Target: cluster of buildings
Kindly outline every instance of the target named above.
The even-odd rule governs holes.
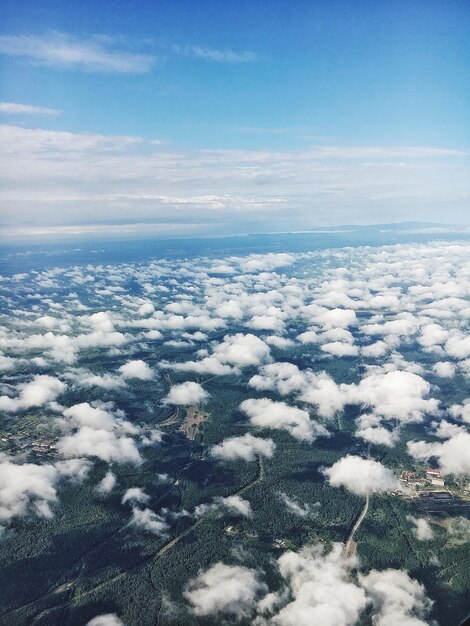
[[[423,488],[430,485],[434,487],[444,487],[446,483],[439,470],[427,468],[423,471],[418,472],[414,471],[405,471],[401,472],[400,479],[402,482],[410,484],[413,486]]]
[[[58,437],[47,437],[35,438],[30,434],[20,431],[16,434],[10,433],[5,433],[0,437],[0,441],[3,445],[2,448],[10,454],[17,454],[33,452],[35,454],[40,456],[56,454],[57,448]]]

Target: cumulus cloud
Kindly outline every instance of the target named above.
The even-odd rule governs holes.
[[[274,402],[267,398],[260,399],[247,399],[240,404],[240,409],[250,417],[250,423],[254,426],[261,428],[283,429],[288,431],[291,435],[297,439],[312,442],[318,437],[323,436],[329,436],[328,432],[324,427],[313,420],[311,420],[308,412],[288,405],[283,402]]]
[[[181,363],[170,363],[167,361],[162,361],[161,366],[167,369],[172,369],[176,371],[193,372],[198,374],[223,375],[238,374],[239,370],[238,369],[226,364],[222,364],[217,358],[208,356],[196,361],[192,361],[192,360]]]
[[[445,345],[445,350],[449,356],[454,357],[460,359],[468,358],[470,355],[470,336],[465,336],[457,332],[453,337],[450,337],[447,341]]]
[[[124,494],[121,501],[123,505],[129,502],[133,504],[137,504],[138,503],[143,504],[147,504],[150,500],[150,496],[144,492],[141,488],[128,488]]]
[[[42,406],[54,400],[66,389],[66,385],[56,377],[45,375],[38,375],[30,382],[19,386],[20,392],[18,398],[11,398],[5,395],[0,397],[0,409],[9,412],[13,412],[38,406]]]
[[[204,571],[200,571],[196,577],[190,580],[183,594],[190,607],[191,612],[198,617],[212,615],[227,615],[239,618],[251,615],[258,595],[266,590],[265,584],[261,582],[256,571],[240,565],[228,565],[220,562],[213,565]]]
[[[155,310],[153,303],[149,302],[145,302],[139,307],[138,311],[138,315],[145,316],[153,314]]]
[[[88,622],[87,622],[86,626],[125,626],[123,621],[114,613],[110,613],[106,614],[102,614],[97,616],[93,618]]]
[[[438,362],[433,365],[433,370],[437,376],[444,378],[452,378],[455,374],[456,369],[454,363],[448,362]]]
[[[265,365],[260,368],[259,373],[250,378],[248,384],[252,387],[260,391],[275,390],[282,395],[287,395],[300,390],[306,386],[306,378],[304,373],[300,371],[296,365],[288,362],[274,363]]]
[[[92,467],[92,463],[88,459],[82,458],[74,458],[61,461],[55,462],[55,467],[61,477],[66,477],[75,482],[82,482],[88,475]]]
[[[270,355],[270,351],[269,347],[263,340],[252,334],[248,334],[236,333],[238,334],[225,336],[223,342],[214,348],[213,355],[216,359],[223,363],[229,364],[240,368],[258,365],[268,359]]]
[[[297,336],[297,340],[302,344],[307,345],[311,344],[315,344],[319,342],[319,337],[317,333],[313,330],[309,330],[302,333]]]
[[[329,483],[334,487],[344,487],[356,495],[364,495],[396,489],[400,488],[398,479],[394,476],[393,472],[377,461],[370,459],[364,459],[360,457],[352,455],[348,455],[335,462],[331,467],[323,469],[323,472],[328,479]]]
[[[87,401],[67,408],[63,411],[63,415],[68,419],[68,424],[78,428],[84,426],[89,426],[93,428],[111,431],[113,430],[116,424],[115,417],[109,412],[101,408],[92,407]]]
[[[129,525],[152,533],[161,536],[166,536],[169,529],[169,525],[164,518],[147,508],[143,509],[137,508],[133,508],[132,515]]]
[[[379,626],[395,626],[402,623],[411,626],[426,626],[422,620],[427,614],[432,604],[425,594],[424,587],[405,572],[400,570],[371,571],[366,575],[359,573],[357,580],[352,574],[352,570],[357,564],[356,559],[345,559],[342,544],[334,544],[330,552],[325,553],[323,545],[307,545],[297,552],[288,551],[279,557],[278,562],[279,571],[286,585],[279,593],[265,596],[267,602],[264,607],[262,600],[258,605],[258,612],[266,614],[272,613],[270,617],[259,617],[256,623],[261,625],[280,626],[309,626],[314,623],[323,626],[355,626],[367,608],[372,605],[371,615],[373,623]]]
[[[338,357],[347,356],[357,356],[358,352],[358,348],[350,344],[337,341],[335,342],[329,342],[321,346],[321,350],[328,353]]]
[[[96,491],[100,494],[103,495],[110,493],[114,488],[117,482],[115,474],[109,469],[103,478],[96,487]]]
[[[335,308],[335,309],[320,311],[314,318],[315,322],[327,329],[338,328],[346,328],[352,325],[355,325],[357,321],[355,312],[351,309],[345,309]]]
[[[120,367],[119,371],[124,378],[145,380],[149,380],[153,378],[154,374],[151,368],[142,360],[132,360],[134,361],[129,361]]]
[[[385,322],[381,324],[366,324],[361,327],[361,331],[366,334],[372,336],[378,335],[379,336],[385,336],[389,335],[396,336],[412,336],[418,331],[419,325],[418,321],[413,316],[409,315],[400,319],[396,319]]]
[[[313,374],[308,377],[309,385],[299,397],[300,400],[307,403],[316,406],[318,414],[322,417],[333,417],[337,411],[342,410],[347,402],[346,396],[332,378],[325,371],[318,374]]]
[[[279,571],[283,579],[289,586],[292,599],[272,617],[269,623],[278,626],[311,626],[311,624],[320,624],[324,626],[353,626],[368,603],[367,594],[350,579],[351,562],[343,558],[341,545],[335,544],[331,552],[325,555],[320,545],[305,547],[296,553],[291,551],[284,553],[278,560]]]
[[[172,386],[169,392],[163,401],[165,404],[182,405],[189,405],[198,404],[207,400],[209,395],[200,384],[188,381],[183,383]]]
[[[28,464],[19,465],[3,459],[0,464],[0,525],[8,524],[12,518],[23,516],[29,513],[42,517],[49,518],[53,515],[51,505],[57,501],[56,485],[59,479],[59,473],[53,465],[47,464],[40,465]]]
[[[466,432],[460,432],[443,442],[430,443],[422,441],[410,441],[407,445],[408,453],[414,458],[420,460],[428,460],[434,457],[438,462],[442,474],[470,475],[470,433]]]
[[[277,565],[283,584],[277,592],[269,592],[256,570],[241,566],[230,566],[220,562],[213,565],[190,580],[183,594],[190,606],[190,612],[199,617],[225,615],[236,619],[247,618],[259,626],[309,626],[314,623],[323,626],[355,626],[367,608],[372,605],[372,621],[381,626],[394,626],[399,623],[416,626],[426,626],[422,619],[427,615],[432,603],[427,597],[423,586],[403,571],[389,569],[381,572],[373,570],[366,575],[353,576],[352,571],[357,565],[356,558],[344,558],[343,545],[336,543],[328,553],[321,544],[305,546],[297,552],[287,551],[278,558]]]
[[[254,436],[250,433],[246,433],[242,436],[227,438],[220,443],[212,447],[210,453],[215,458],[225,460],[243,460],[249,462],[254,461],[257,455],[268,457],[272,456],[276,447],[272,439],[266,439]]]
[[[225,507],[228,512],[245,517],[252,517],[252,511],[250,502],[238,495],[234,495],[219,499],[221,503]]]
[[[238,495],[233,495],[226,497],[216,497],[212,504],[202,504],[197,506],[195,510],[195,517],[201,517],[213,511],[219,510],[223,510],[229,514],[244,517],[252,517],[252,511],[250,502]]]
[[[426,595],[424,587],[417,581],[412,579],[405,571],[388,569],[384,571],[373,570],[365,576],[359,575],[360,583],[372,601],[375,612],[374,623],[378,626],[393,626],[397,624],[413,626],[429,626],[425,618],[433,604]]]
[[[462,405],[455,404],[450,407],[449,412],[454,418],[459,419],[470,425],[470,398],[466,398]]]
[[[427,541],[433,539],[434,533],[429,523],[423,518],[417,518],[409,514],[406,519],[412,524],[412,531],[414,536],[420,541]]]
[[[384,374],[372,374],[362,379],[358,385],[342,386],[347,395],[348,403],[354,403],[373,408],[375,413],[387,418],[394,418],[402,422],[422,421],[424,413],[437,411],[438,401],[434,399],[425,399],[430,390],[430,384],[417,374],[404,371],[391,371]]]
[[[57,446],[58,450],[62,455],[71,457],[80,456],[87,456],[96,457],[108,462],[140,464],[141,460],[140,454],[137,448],[135,441],[129,437],[119,437],[113,432],[106,430],[84,426],[74,434],[65,436],[59,439]]]
[[[376,342],[368,345],[361,348],[361,353],[364,357],[371,358],[378,358],[383,356],[389,351],[390,347],[385,341],[380,340]]]
[[[7,526],[13,518],[25,516],[29,514],[45,518],[51,518],[53,514],[52,506],[57,502],[57,485],[63,479],[67,479],[77,482],[83,481],[88,475],[92,465],[88,460],[81,458],[76,458],[64,461],[59,461],[54,464],[47,463],[40,465],[29,463],[20,464],[12,462],[9,458],[0,456],[0,530]]]
[[[398,430],[389,430],[381,425],[381,417],[373,414],[363,414],[356,421],[358,428],[356,431],[355,436],[371,443],[391,447],[395,444],[399,437],[399,433]]]
[[[228,260],[239,265],[241,271],[247,273],[272,270],[294,264],[296,259],[294,255],[287,253],[269,253],[267,254],[252,254],[245,257],[232,257]]]

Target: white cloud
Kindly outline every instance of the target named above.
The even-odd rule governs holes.
[[[119,371],[124,378],[145,380],[149,380],[153,378],[154,374],[151,368],[142,360],[132,360],[134,361],[129,361],[120,367]]]
[[[145,302],[139,307],[138,312],[139,315],[144,316],[150,315],[154,313],[155,309],[153,303],[149,302]]]
[[[238,333],[232,336],[226,335],[222,343],[216,346],[213,352],[213,356],[221,362],[242,368],[245,367],[258,365],[268,359],[270,354],[269,346],[259,338],[252,334],[246,334]]]
[[[250,417],[250,423],[254,426],[261,428],[283,429],[288,431],[295,438],[312,442],[318,437],[323,436],[329,436],[328,432],[324,427],[313,420],[311,420],[308,412],[288,405],[282,402],[274,402],[266,398],[260,399],[247,399],[240,404],[240,409]]]
[[[219,444],[213,446],[210,451],[211,455],[215,458],[226,460],[243,460],[249,462],[254,461],[257,455],[261,455],[267,457],[271,457],[275,449],[275,445],[272,439],[265,439],[253,436],[251,433],[245,433],[243,436],[233,437],[225,439]]]
[[[245,517],[252,517],[252,511],[250,503],[245,499],[238,495],[233,495],[221,499],[220,501],[227,510],[231,513],[239,515]]]
[[[189,405],[198,404],[208,399],[209,395],[200,384],[188,381],[186,382],[172,386],[168,394],[164,399],[164,404],[183,405]]]
[[[359,428],[356,432],[355,436],[371,443],[393,447],[399,438],[399,435],[397,431],[390,431],[383,427],[378,425],[376,426],[367,426]]]
[[[256,61],[258,57],[254,52],[248,51],[236,51],[229,49],[219,50],[221,49],[214,49],[202,46],[184,46],[176,45],[172,47],[176,53],[185,56],[192,56],[196,58],[212,62],[219,63],[237,64],[242,63],[250,63]]]
[[[470,433],[466,432],[461,432],[441,443],[429,443],[422,441],[410,441],[407,445],[408,453],[413,457],[419,460],[427,460],[431,458],[437,458],[442,474],[470,475]]]
[[[429,523],[423,518],[417,518],[411,515],[407,515],[407,519],[412,525],[412,531],[415,537],[420,541],[427,541],[433,539],[434,535],[433,531]]]
[[[197,506],[195,510],[195,516],[200,517],[206,515],[211,512],[222,509],[230,514],[243,517],[252,517],[252,511],[250,503],[238,495],[233,495],[226,497],[219,497],[215,498],[212,504],[202,504]]]
[[[300,334],[297,336],[297,340],[304,345],[315,344],[319,342],[319,337],[317,333],[313,330],[309,330]]]
[[[204,571],[200,571],[198,575],[189,582],[183,594],[190,606],[191,613],[199,617],[203,616],[224,614],[239,618],[249,616],[253,611],[256,598],[260,593],[266,591],[266,586],[260,582],[256,571],[239,565],[228,565],[220,562],[213,565]]]
[[[357,347],[349,344],[338,341],[327,343],[321,346],[321,350],[329,353],[335,356],[341,357],[344,356],[357,356],[358,352]]]
[[[52,517],[51,505],[57,501],[56,485],[59,479],[59,473],[53,465],[47,464],[40,465],[30,464],[19,465],[3,459],[0,463],[0,524],[8,524],[12,518],[26,515],[30,512],[38,516],[48,518]]]
[[[201,234],[213,231],[215,222],[223,213],[222,233],[251,229],[255,215],[258,230],[291,230],[295,226],[303,228],[313,209],[318,218],[331,223],[343,223],[347,204],[361,207],[354,210],[358,222],[368,219],[379,223],[393,206],[398,220],[407,217],[410,193],[421,201],[414,204],[415,218],[429,219],[431,214],[443,216],[444,207],[453,207],[455,220],[465,221],[464,209],[458,206],[468,178],[467,164],[451,164],[449,154],[444,163],[424,162],[418,151],[403,158],[413,159],[413,167],[391,168],[384,154],[373,168],[365,168],[361,161],[323,161],[320,168],[318,159],[330,159],[326,150],[281,151],[235,150],[175,151],[155,145],[138,137],[105,137],[87,134],[22,128],[3,125],[2,129],[2,203],[6,206],[1,217],[11,225],[5,234],[109,234],[109,224],[119,215],[123,223],[114,226],[115,232],[127,233],[156,232],[160,235],[190,233]],[[84,206],[101,224],[75,225],[75,217],[79,208]],[[378,200],[375,193],[378,186],[386,190],[388,197]],[[176,209],[180,217],[178,224],[168,222]],[[329,193],[332,184],[343,191],[338,194]],[[61,225],[57,226],[57,209],[61,205]],[[350,154],[343,150],[339,155],[344,159]],[[41,206],[41,222],[38,222],[38,206]],[[449,171],[454,183],[449,187]],[[21,226],[29,221],[31,226]]]
[[[283,554],[278,560],[279,569],[282,577],[289,586],[292,598],[268,622],[274,626],[310,626],[315,623],[324,626],[354,626],[368,602],[365,592],[350,579],[351,562],[343,558],[341,545],[335,544],[330,552],[325,555],[320,545],[304,547],[297,553],[289,551]]]
[[[89,39],[83,39],[63,33],[51,32],[44,35],[0,35],[0,54],[27,59],[31,64],[61,68],[67,68],[89,72],[112,73],[145,73],[150,70],[154,62],[154,58],[145,54],[138,54],[119,49],[115,42],[109,37],[96,36]]]
[[[169,529],[168,523],[159,515],[147,508],[143,509],[133,508],[132,515],[129,525],[152,533],[161,536],[166,536]]]
[[[457,419],[460,419],[470,425],[470,398],[466,398],[462,405],[456,404],[452,405],[449,410],[450,415]]]
[[[438,405],[438,401],[434,399],[425,399],[430,390],[430,385],[421,377],[415,373],[403,371],[391,371],[384,374],[371,374],[362,379],[358,385],[342,385],[341,389],[346,392],[346,400],[350,403],[356,403],[366,407],[372,407],[375,413],[384,417],[405,422],[421,421],[425,412],[436,412]]]
[[[411,316],[406,318],[398,319],[387,321],[382,324],[369,324],[361,326],[361,331],[366,334],[372,336],[376,335],[381,336],[393,335],[394,336],[410,336],[416,333],[419,325],[416,319]]]
[[[183,371],[194,372],[199,374],[222,375],[227,375],[240,373],[238,369],[222,363],[216,358],[212,357],[205,357],[198,361],[188,361],[181,363],[170,363],[164,360],[160,365],[165,368],[177,371]]]
[[[445,350],[449,356],[462,359],[470,356],[470,336],[464,336],[460,334],[456,334],[455,336],[449,338],[446,342],[445,346]]]
[[[22,517],[30,514],[49,519],[53,516],[52,506],[57,502],[57,484],[63,479],[67,479],[77,482],[83,481],[87,476],[91,468],[91,463],[85,459],[79,458],[56,462],[54,465],[47,463],[40,465],[29,463],[20,464],[12,462],[8,457],[0,455],[0,531],[16,517]]]
[[[264,330],[281,332],[284,327],[284,323],[278,318],[273,316],[265,315],[255,315],[245,324],[249,327],[258,330]]]
[[[108,462],[140,464],[141,460],[139,452],[133,439],[129,437],[119,437],[113,432],[105,430],[84,426],[74,434],[65,436],[59,439],[57,446],[59,452],[65,456],[85,456],[96,457]]]
[[[391,490],[400,488],[398,479],[394,476],[393,472],[377,461],[370,459],[364,459],[360,457],[351,455],[347,455],[336,462],[330,467],[323,470],[328,479],[329,483],[334,487],[338,487],[342,486],[357,495],[363,495]]]
[[[78,428],[85,426],[97,429],[102,429],[112,431],[116,425],[115,418],[111,413],[101,408],[92,407],[89,403],[85,402],[67,408],[63,411],[63,415],[68,419],[68,424]]]
[[[57,378],[46,375],[38,375],[30,382],[19,386],[20,393],[18,398],[12,398],[5,396],[0,396],[0,409],[9,412],[16,412],[19,410],[26,409],[37,406],[41,406],[53,401],[66,389],[66,385]]]
[[[450,378],[454,377],[455,373],[455,366],[453,363],[446,361],[448,362],[438,362],[433,365],[433,370],[437,376],[444,378]]]
[[[93,618],[88,622],[87,622],[86,626],[125,626],[123,621],[114,613],[102,614],[97,616]]]
[[[114,488],[117,482],[116,475],[111,471],[109,469],[103,478],[96,487],[96,490],[99,494],[104,495],[110,493]]]
[[[366,357],[371,358],[378,358],[385,355],[390,348],[390,347],[385,341],[380,340],[376,342],[363,347],[361,350],[361,354]]]
[[[136,488],[131,488],[127,489],[122,498],[121,503],[125,504],[129,502],[133,504],[141,503],[142,504],[147,504],[150,500],[150,496],[147,494],[140,488],[134,487]]]
[[[322,417],[333,417],[336,412],[343,409],[347,402],[347,398],[340,388],[330,376],[325,371],[320,373],[311,375],[307,379],[309,383],[305,390],[299,398],[302,401],[317,407],[318,414]]]
[[[62,461],[55,462],[55,467],[61,477],[66,477],[75,482],[82,482],[88,475],[93,464],[87,459],[83,458],[73,458]]]
[[[0,356],[0,372],[7,371],[8,371],[14,368],[16,364],[16,359],[9,357],[1,355]]]
[[[61,111],[57,109],[45,107],[22,104],[18,103],[8,102],[0,102],[0,113],[12,114],[39,115],[57,115],[61,113]]]
[[[344,309],[337,308],[330,310],[318,313],[315,317],[315,321],[327,329],[338,328],[346,328],[349,326],[356,324],[356,315],[354,311],[350,309]]]
[[[286,349],[291,347],[295,345],[293,340],[283,337],[274,335],[270,335],[263,338],[266,343],[275,347],[279,349]]]
[[[374,623],[378,626],[394,626],[400,624],[404,626],[429,626],[425,618],[431,607],[432,603],[426,596],[424,587],[417,581],[410,578],[407,572],[389,569],[384,571],[373,570],[366,575],[359,575],[360,583],[371,599],[375,610]]]

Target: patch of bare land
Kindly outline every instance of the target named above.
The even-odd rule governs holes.
[[[184,420],[179,429],[179,431],[183,432],[190,440],[194,440],[196,436],[199,431],[200,425],[206,421],[209,417],[209,413],[204,411],[197,407],[193,406],[187,408],[186,413]]]

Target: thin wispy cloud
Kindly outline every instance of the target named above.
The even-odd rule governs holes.
[[[23,104],[19,103],[7,102],[0,102],[0,113],[8,114],[31,115],[58,115],[62,113],[62,111],[53,108],[30,105]]]
[[[177,54],[184,56],[192,56],[204,60],[217,63],[228,63],[232,64],[245,63],[251,63],[258,60],[258,56],[253,51],[236,51],[229,49],[219,50],[201,46],[192,46],[188,45],[184,46],[175,45],[172,50]]]
[[[136,74],[148,73],[155,62],[155,57],[145,54],[136,53],[122,47],[122,43],[109,37],[96,37],[81,38],[58,32],[52,32],[42,35],[6,35],[0,36],[0,54],[21,58],[32,65],[71,69],[88,72]]]
[[[467,152],[443,147],[347,147],[325,146],[303,150],[189,150],[159,144],[142,137],[63,132],[41,129],[30,129],[4,124],[0,128],[3,167],[0,178],[3,222],[12,225],[27,222],[40,225],[57,224],[60,206],[60,224],[76,224],[78,214],[93,214],[97,222],[164,221],[206,224],[222,219],[234,228],[247,221],[264,229],[302,228],[317,223],[343,224],[347,221],[365,223],[372,218],[379,223],[387,220],[392,210],[397,220],[405,219],[412,205],[417,219],[436,219],[444,206],[456,221],[465,221],[468,172]]]

